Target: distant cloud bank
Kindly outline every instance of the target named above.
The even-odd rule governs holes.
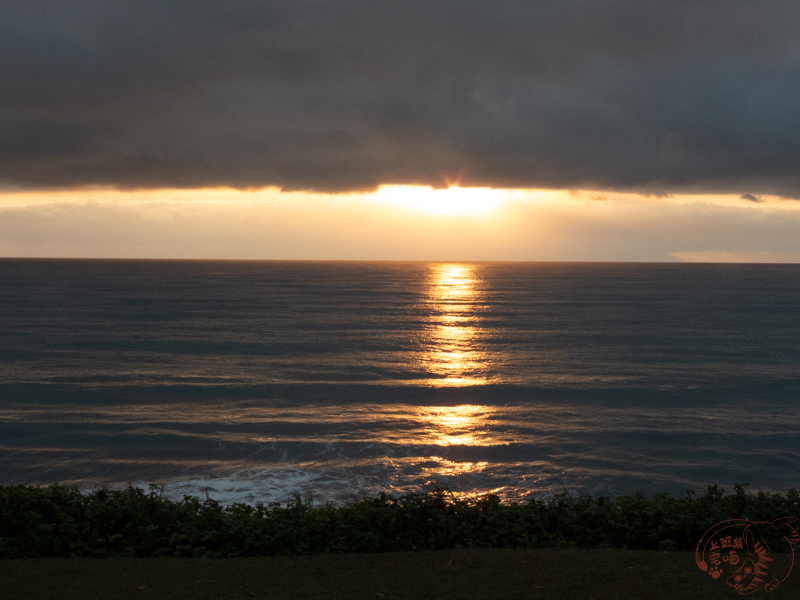
[[[42,188],[109,184],[120,188],[281,187],[286,190],[343,191],[370,190],[381,184],[608,190],[654,193],[733,193],[754,201],[766,194],[800,198],[800,3],[793,0],[661,0],[572,0],[504,1],[445,0],[239,1],[179,0],[169,1],[5,0],[0,5],[0,187]]]

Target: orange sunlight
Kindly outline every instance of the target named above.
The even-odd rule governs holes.
[[[430,323],[425,339],[427,350],[422,358],[423,368],[434,376],[429,382],[436,386],[454,386],[477,385],[488,383],[482,375],[488,360],[478,342],[480,335],[476,322],[476,305],[482,300],[474,267],[468,264],[445,264],[432,266],[428,291],[428,301],[432,306],[434,317]]]
[[[88,258],[261,259],[283,260],[604,261],[800,262],[797,243],[800,202],[772,196],[734,195],[682,195],[658,196],[591,190],[537,190],[452,187],[438,190],[428,187],[391,185],[372,190],[338,194],[291,191],[269,188],[247,191],[226,188],[121,190],[98,186],[66,190],[0,190],[0,257]],[[441,273],[431,280],[431,301],[442,304],[437,323],[431,323],[432,351],[429,357],[438,376],[452,383],[478,375],[481,356],[474,354],[480,334],[469,315],[481,295],[472,271],[454,269],[454,273]]]
[[[461,405],[453,407],[426,407],[418,409],[418,414],[428,427],[428,432],[436,445],[444,446],[459,445],[485,445],[492,440],[484,430],[484,419],[493,411],[489,408],[484,406],[468,405]],[[466,467],[464,471],[472,470]]]
[[[395,206],[421,213],[440,216],[484,216],[492,213],[517,194],[510,190],[498,190],[487,188],[463,188],[452,186],[446,189],[435,190],[429,187],[415,186],[381,186],[377,191],[370,195],[369,199],[374,202]]]

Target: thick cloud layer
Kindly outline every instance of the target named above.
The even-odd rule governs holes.
[[[618,189],[653,193],[714,192],[800,196],[800,3],[795,0],[498,0],[184,1],[3,0],[0,6],[0,185],[35,187],[111,184],[122,188],[228,186],[240,188],[272,186],[321,191],[363,190],[390,183],[469,186]]]

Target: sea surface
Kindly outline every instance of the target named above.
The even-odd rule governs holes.
[[[784,493],[800,486],[800,265],[785,265],[53,260],[0,259],[0,485],[60,483],[83,488],[161,485],[170,497],[207,496],[221,502],[287,502],[295,492],[316,503],[343,503],[383,491],[397,495],[446,487],[461,498],[492,492],[511,502],[548,498],[559,492],[613,496],[665,492],[678,496],[716,484],[730,491],[734,483],[750,483],[750,489]]]

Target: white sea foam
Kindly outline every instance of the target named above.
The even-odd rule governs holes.
[[[166,497],[172,500],[180,500],[185,496],[211,499],[224,506],[240,503],[249,505],[277,503],[283,505],[295,501],[295,495],[299,495],[302,501],[317,504],[339,504],[357,499],[355,491],[359,486],[358,482],[320,473],[294,468],[286,468],[253,472],[237,472],[226,476],[167,481],[159,484],[160,491]],[[134,486],[148,491],[150,485],[140,482]]]
[[[447,489],[457,498],[474,498],[491,492],[506,501],[518,502],[534,498],[547,499],[564,491],[559,482],[548,474],[529,475],[521,472],[515,476],[478,476],[469,473],[447,476],[433,474],[425,470],[411,469],[406,465],[396,465],[390,476],[382,469],[339,468],[334,470],[294,468],[283,468],[254,471],[240,471],[218,476],[183,479],[177,478],[157,483],[158,493],[174,501],[180,501],[186,496],[212,500],[224,506],[241,503],[251,505],[276,503],[283,506],[295,502],[297,497],[303,502],[319,506],[327,504],[338,506],[383,493],[394,496],[429,492],[439,489]],[[140,481],[133,486],[148,491],[151,485]]]

